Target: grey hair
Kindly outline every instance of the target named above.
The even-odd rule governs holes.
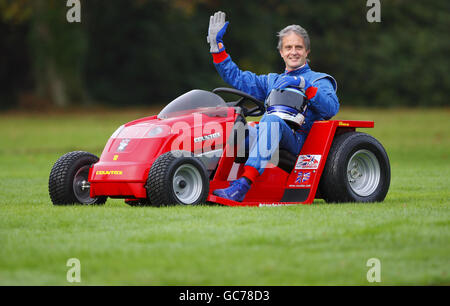
[[[298,25],[289,25],[280,31],[277,36],[279,37],[278,46],[277,45],[278,50],[281,50],[283,37],[284,37],[290,33],[293,32],[302,37],[304,41],[306,50],[310,52],[310,41],[309,36],[306,30],[300,26]]]

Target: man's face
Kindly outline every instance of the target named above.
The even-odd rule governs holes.
[[[286,69],[289,71],[294,70],[300,67],[305,64],[307,57],[309,53],[309,50],[307,51],[302,37],[293,32],[291,32],[282,38],[282,44],[280,54],[284,61],[286,65]]]

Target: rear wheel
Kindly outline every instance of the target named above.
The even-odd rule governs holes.
[[[374,202],[383,201],[388,191],[390,183],[390,165],[388,157],[382,145],[374,138],[368,134],[357,132],[350,132],[339,135],[335,138],[331,147],[319,186],[320,193],[327,202]]]
[[[49,178],[49,194],[53,204],[56,205],[64,205],[77,204],[95,205],[105,204],[107,197],[103,197],[90,198],[90,184],[88,180],[90,166],[98,161],[98,157],[90,153],[81,151],[74,151],[66,154],[59,158],[52,168]]]
[[[173,151],[161,155],[153,164],[150,169],[146,186],[149,200],[155,206],[179,204],[188,205],[195,205],[201,203],[205,203],[209,190],[209,179],[205,167],[201,161],[187,152]]]

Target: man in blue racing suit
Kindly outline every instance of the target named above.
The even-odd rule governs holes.
[[[244,92],[262,101],[266,100],[272,90],[284,90],[291,86],[300,87],[309,101],[307,110],[304,114],[304,120],[300,127],[294,130],[285,120],[275,114],[265,113],[257,126],[249,132],[253,142],[250,146],[249,158],[245,164],[243,176],[232,182],[228,188],[214,190],[214,194],[220,197],[241,202],[257,177],[262,174],[267,163],[271,158],[276,149],[286,149],[297,157],[314,121],[328,119],[336,115],[339,109],[339,103],[336,94],[337,84],[333,77],[327,74],[312,71],[307,62],[307,57],[310,51],[310,41],[307,32],[301,27],[297,25],[289,25],[278,33],[279,40],[278,47],[281,56],[287,66],[283,74],[270,73],[266,75],[257,75],[249,71],[241,71],[227,53],[222,40],[229,22],[225,22],[225,12],[216,12],[210,19],[207,41],[209,42],[214,64],[222,79],[233,87]],[[269,154],[261,155],[259,142],[267,144]]]

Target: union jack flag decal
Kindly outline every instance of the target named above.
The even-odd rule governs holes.
[[[307,182],[310,178],[311,174],[311,172],[304,172],[300,171],[299,173],[298,171],[297,179],[296,177],[295,183],[300,184]]]

